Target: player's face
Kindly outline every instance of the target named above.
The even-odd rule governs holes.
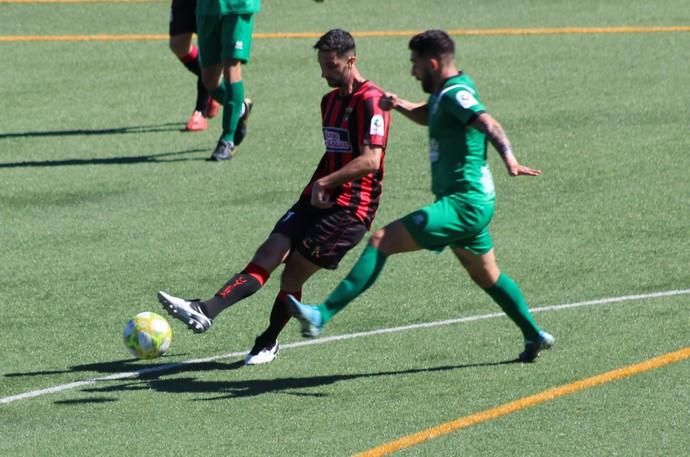
[[[421,84],[423,91],[430,94],[434,92],[435,81],[433,69],[430,58],[423,58],[413,51],[410,59],[412,64],[411,73]]]
[[[327,82],[329,86],[334,88],[347,86],[349,83],[351,72],[350,71],[355,59],[353,55],[338,56],[336,51],[318,51],[318,59],[321,70],[322,76]]]

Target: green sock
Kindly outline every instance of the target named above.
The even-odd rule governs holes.
[[[368,244],[348,275],[327,298],[325,302],[319,306],[324,323],[328,321],[348,304],[372,285],[382,270],[387,258],[387,256],[382,253],[372,245]]]
[[[533,341],[537,339],[540,330],[533,318],[530,312],[526,301],[522,293],[517,285],[510,277],[503,273],[501,273],[495,285],[485,289],[486,293],[497,303],[508,316],[521,330],[525,339]]]
[[[223,106],[223,114],[222,121],[223,131],[221,139],[230,142],[234,142],[234,138],[243,107],[244,95],[245,94],[243,81],[239,81],[234,83],[229,83],[223,80],[224,92],[225,94]]]

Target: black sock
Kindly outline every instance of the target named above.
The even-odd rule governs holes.
[[[262,284],[252,275],[243,272],[233,276],[212,298],[203,302],[204,313],[210,318],[213,319],[224,310],[241,300],[252,295],[262,287]]]
[[[198,57],[198,49],[194,46],[187,55],[180,58],[182,63],[189,71],[197,76],[197,98],[195,106],[195,111],[206,112],[208,99],[209,95],[207,90],[201,80],[201,69]]]
[[[288,312],[286,304],[277,297],[274,302],[270,317],[269,325],[267,329],[260,335],[259,339],[266,345],[275,343],[282,330],[290,319],[290,315]]]
[[[202,84],[201,78],[197,78],[197,97],[195,107],[195,111],[199,111],[205,115],[208,107],[208,103],[209,95],[207,90],[203,83]]]
[[[194,74],[199,77],[201,76],[201,69],[198,57],[198,49],[194,45],[188,54],[184,56],[179,58],[182,63],[188,70]]]
[[[271,313],[268,327],[258,338],[266,345],[275,343],[279,335],[287,324],[291,317],[288,310],[286,300],[286,295],[289,293],[281,290],[275,299]],[[300,291],[291,294],[301,300],[301,289]]]

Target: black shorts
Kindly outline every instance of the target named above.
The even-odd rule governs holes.
[[[196,17],[195,13],[196,9],[196,0],[172,0],[169,29],[169,35],[172,36],[196,32]]]
[[[346,253],[358,244],[362,239],[367,231],[367,227],[349,211],[344,208],[337,206],[327,209],[321,209],[311,206],[308,201],[300,200],[288,210],[276,224],[272,232],[284,234],[290,238],[293,249],[297,251],[308,260],[322,268],[334,270]]]

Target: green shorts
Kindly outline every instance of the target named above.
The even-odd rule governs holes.
[[[201,66],[205,68],[214,65],[220,64],[227,59],[235,59],[245,63],[249,62],[254,22],[254,14],[231,14],[220,16],[197,16],[197,26],[198,44],[200,55]]]
[[[414,240],[424,249],[440,251],[447,246],[464,249],[476,255],[481,255],[487,253],[494,247],[489,231],[489,223],[493,215],[494,207],[494,201],[479,204],[469,201],[455,194],[452,194],[441,198],[434,203],[404,216],[401,220]]]

